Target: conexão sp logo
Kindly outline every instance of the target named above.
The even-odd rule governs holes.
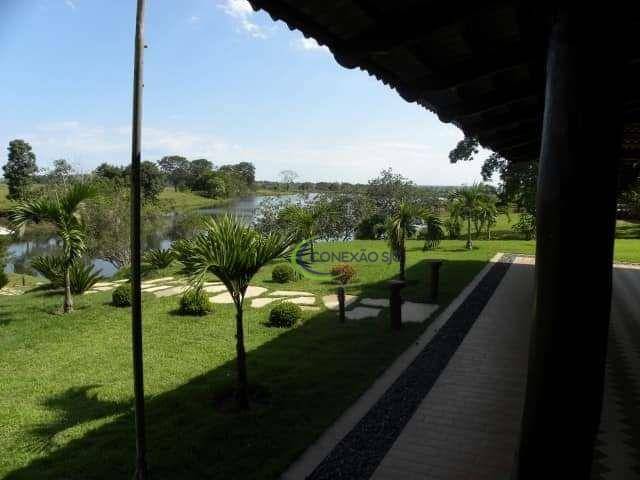
[[[291,253],[289,260],[295,270],[305,278],[321,281],[325,281],[331,277],[331,267],[336,264],[341,263],[384,263],[389,264],[398,260],[391,252],[387,251],[379,252],[374,250],[370,251],[363,249],[355,251],[343,248],[341,249],[335,247],[335,244],[321,242],[317,242],[312,238],[306,239],[296,244]],[[333,248],[322,248],[323,246],[333,246]],[[349,245],[347,243],[341,245]]]

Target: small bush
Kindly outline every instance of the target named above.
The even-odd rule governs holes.
[[[286,283],[294,280],[295,276],[295,272],[291,266],[287,264],[279,264],[274,267],[272,274],[272,280],[279,283]]]
[[[189,289],[181,298],[179,304],[179,312],[183,315],[204,315],[212,311],[213,307],[205,292],[201,289]]]
[[[279,327],[293,327],[301,317],[302,311],[298,305],[290,302],[282,302],[273,307],[270,313],[269,322],[272,326]]]
[[[344,285],[354,280],[357,276],[357,271],[353,266],[349,264],[344,263],[342,264],[338,264],[332,267],[330,272],[336,282]]]
[[[7,274],[4,271],[0,270],[0,289],[4,288],[9,283],[9,279]]]
[[[117,307],[126,307],[131,306],[131,298],[132,296],[131,287],[129,284],[125,284],[118,287],[113,291],[112,296],[112,304]]]
[[[169,249],[151,249],[146,251],[144,255],[144,261],[149,264],[152,268],[157,269],[163,269],[169,267],[175,258],[175,255],[173,251]]]

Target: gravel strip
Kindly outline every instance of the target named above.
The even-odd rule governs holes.
[[[338,479],[361,480],[369,479],[416,410],[423,398],[427,395],[502,280],[510,265],[515,260],[515,255],[504,255],[487,273],[476,287],[408,367],[358,423],[335,447],[306,479],[313,480],[334,480]]]

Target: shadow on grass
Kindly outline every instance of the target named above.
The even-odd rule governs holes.
[[[127,402],[108,401],[99,399],[96,391],[101,385],[94,384],[69,388],[63,392],[48,398],[44,401],[42,406],[57,413],[57,417],[54,422],[42,424],[32,430],[32,434],[40,438],[46,446],[56,434],[74,426],[109,416],[122,413],[131,408]]]
[[[223,413],[215,406],[220,394],[232,388],[235,375],[235,361],[230,361],[169,391],[147,398],[147,439],[151,478],[158,479],[274,479],[343,412],[427,326],[423,324],[407,324],[398,333],[389,330],[389,317],[387,308],[377,319],[348,322],[345,326],[338,324],[336,312],[326,311],[306,315],[301,326],[286,330],[267,342],[248,352],[248,378],[268,394],[269,402],[245,413]],[[116,419],[94,429],[7,475],[5,479],[128,479],[132,477],[135,448],[131,404],[95,402],[88,394],[90,387],[73,387],[63,394],[46,400],[49,408],[65,412],[60,420],[37,428],[45,435],[79,422],[105,415],[121,414]],[[477,260],[447,262],[443,267],[440,304],[447,305],[486,263]],[[405,291],[405,298],[421,301],[425,294],[424,281],[427,266],[420,262],[407,269],[407,278],[411,284]],[[388,295],[388,277],[376,283],[360,287],[362,295],[380,297]]]

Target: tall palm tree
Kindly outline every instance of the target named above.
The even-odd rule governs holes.
[[[179,242],[175,246],[180,260],[185,266],[186,271],[191,275],[193,286],[198,287],[204,282],[207,272],[213,273],[226,287],[233,300],[236,310],[237,389],[236,393],[239,409],[249,409],[247,366],[244,342],[243,315],[243,303],[246,291],[253,276],[268,262],[284,254],[292,243],[292,237],[278,234],[262,235],[253,228],[243,225],[238,218],[226,215],[219,218],[207,220],[204,231],[192,239]]]
[[[486,229],[487,239],[491,240],[491,228],[497,223],[498,209],[496,205],[496,198],[492,195],[486,194],[481,200],[478,207],[478,216],[482,230],[482,228]]]
[[[23,235],[26,226],[30,223],[50,223],[56,228],[56,232],[62,241],[62,255],[64,271],[64,284],[65,288],[63,309],[64,313],[72,312],[73,308],[73,300],[71,291],[70,270],[72,266],[86,251],[86,230],[81,210],[84,202],[94,195],[94,189],[86,183],[76,183],[51,197],[44,197],[32,200],[24,200],[19,202],[10,210],[9,219],[19,236]]]
[[[399,277],[401,280],[405,280],[406,252],[406,238],[412,234],[414,230],[414,222],[425,215],[425,210],[415,204],[407,203],[403,201],[398,206],[397,210],[389,220],[387,224],[387,240],[393,252],[399,261],[400,272]]]
[[[466,248],[470,250],[473,248],[473,244],[471,234],[471,223],[477,218],[479,207],[485,195],[485,187],[481,184],[474,184],[473,186],[458,189],[455,193],[450,204],[450,213],[453,218],[466,220],[467,224],[467,237]]]

